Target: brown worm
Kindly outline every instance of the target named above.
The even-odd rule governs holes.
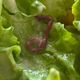
[[[47,16],[35,16],[35,18],[39,21],[44,21],[47,25],[47,27],[44,33],[44,37],[41,37],[37,36],[33,37],[29,40],[27,42],[27,47],[29,51],[36,53],[40,53],[42,50],[43,52],[43,50],[46,46],[49,34],[49,33],[52,28],[53,21],[51,17]]]

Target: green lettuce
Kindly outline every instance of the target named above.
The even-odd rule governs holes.
[[[80,6],[79,8],[80,3],[80,0],[76,0],[72,7],[72,13],[73,13],[75,18],[73,22],[74,27],[80,32],[80,14],[79,16],[80,12]],[[76,70],[79,74],[80,76],[80,63],[79,65],[80,55],[78,50],[78,54],[77,52],[74,63],[74,66]],[[76,38],[80,41],[80,34],[79,34],[75,36],[77,37]],[[80,43],[79,42],[79,44],[80,44]],[[79,48],[78,49],[79,51]]]
[[[54,18],[60,19],[61,18],[67,15],[67,14],[71,9],[71,7],[74,2],[74,0],[40,0],[46,7],[46,8],[43,14],[49,15],[53,17]]]
[[[36,0],[22,0],[24,1],[20,0],[16,0],[17,7],[18,7],[21,12],[26,14],[29,15],[36,15],[41,13],[45,8],[45,7],[40,1]]]
[[[15,0],[4,0],[3,3],[3,7],[11,14],[16,14],[14,13],[18,12],[17,6],[15,2]]]
[[[80,80],[80,64],[79,62],[80,58],[79,54],[80,50],[80,33],[78,32],[80,29],[79,22],[79,5],[80,1],[78,0],[76,0],[74,3],[74,0],[51,0],[47,1],[47,0],[11,0],[5,0],[3,1],[3,5],[4,6],[0,5],[0,11],[1,15],[0,22],[0,80]],[[31,37],[38,36],[42,37],[47,25],[43,22],[40,22],[34,17],[38,15],[42,15],[47,16],[45,15],[51,16],[54,21],[52,25],[52,28],[48,38],[48,41],[45,49],[40,53],[34,53],[29,51],[26,46],[27,44],[26,45],[27,42]],[[69,26],[67,26],[58,21],[58,19],[64,18],[69,10],[72,10],[72,12],[75,18],[73,22],[73,25]],[[75,31],[71,28],[68,31],[67,27],[71,27],[77,27],[75,28],[74,28],[76,31]],[[77,32],[76,28],[79,30]],[[2,2],[0,3],[1,5],[2,3]]]

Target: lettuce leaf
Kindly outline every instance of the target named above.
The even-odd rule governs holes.
[[[55,20],[55,18],[59,19],[67,15],[68,11],[71,10],[72,5],[74,2],[74,0],[40,0],[46,7],[46,8],[43,14],[45,15],[49,15],[53,17]]]
[[[71,6],[72,7],[74,16],[76,17],[77,14],[76,13],[74,10],[74,9],[78,11],[77,8],[74,7],[75,4],[76,3],[77,6],[79,6],[77,2],[79,2],[79,0],[75,0],[77,1],[74,3],[73,8],[72,6],[73,2],[75,1],[71,0],[49,0],[51,1],[43,0],[22,0],[24,1],[18,0],[13,0],[14,2],[15,3],[11,3],[11,1],[9,0],[4,0],[3,3],[3,7],[1,17],[2,17],[2,21],[0,23],[0,67],[1,71],[0,72],[0,79],[3,80],[65,80],[80,80],[79,69],[80,71],[79,64],[79,54],[80,48],[79,50],[80,44],[79,46],[80,40],[78,34],[77,35],[74,31],[72,32],[67,30],[63,23],[57,22],[59,17],[60,18],[61,18],[67,14],[68,10],[71,10]],[[26,46],[27,41],[32,37],[37,36],[38,36],[42,37],[47,25],[46,24],[42,22],[38,22],[35,17],[37,15],[48,15],[52,17],[52,20],[54,16],[54,22],[52,26],[52,29],[49,35],[49,38],[46,47],[41,53],[36,53],[38,54],[29,51]],[[79,24],[76,24],[75,21],[80,21],[76,18],[75,18],[73,26],[79,27]],[[8,25],[12,26],[14,27],[8,27]],[[7,69],[10,72],[8,73],[7,74]],[[10,3],[12,4],[10,5],[9,5]],[[14,36],[15,34],[16,36],[16,37]],[[4,60],[4,64],[3,62]],[[6,65],[6,69],[5,68]],[[6,75],[5,73],[6,71]],[[7,20],[4,20],[5,19]],[[6,22],[7,21],[9,22]],[[6,61],[6,64],[5,63]]]
[[[40,1],[36,0],[22,0],[24,1],[20,0],[16,0],[17,6],[21,12],[22,12],[28,15],[36,15],[41,13],[45,8],[45,7]]]
[[[20,45],[19,47],[19,42],[16,36],[14,36],[13,31],[13,27],[4,28],[2,25],[2,18],[1,16],[0,23],[0,79],[3,80],[28,80],[28,78],[24,71],[22,67],[21,68],[17,62],[19,59],[20,54],[21,50]]]
[[[3,2],[3,6],[10,14],[14,14],[18,12],[17,6],[15,2],[15,0],[4,0]]]
[[[54,23],[53,26],[52,30],[50,34],[48,44],[46,48],[46,50],[43,50],[45,51],[41,53],[43,54],[37,55],[35,54],[30,52],[26,49],[25,44],[28,39],[33,36],[40,35],[39,32],[40,30],[40,34],[43,30],[43,28],[44,27],[46,26],[42,23],[38,23],[35,19],[35,17],[31,17],[23,15],[19,13],[15,15],[14,16],[8,15],[8,19],[10,22],[14,27],[14,32],[15,34],[19,39],[22,51],[21,50],[22,58],[23,60],[21,66],[22,64],[23,68],[27,71],[28,76],[30,80],[37,80],[35,79],[39,78],[39,80],[43,80],[47,78],[49,70],[51,69],[49,68],[53,68],[58,69],[58,72],[59,70],[61,76],[61,80],[64,80],[65,77],[65,80],[78,80],[78,76],[79,77],[74,68],[73,69],[74,59],[76,57],[74,57],[77,52],[79,43],[78,42],[73,33],[69,32],[64,26],[63,24],[59,23]],[[36,27],[39,28],[39,31],[36,30]],[[56,58],[54,57],[54,53],[56,54]],[[39,27],[43,27],[42,28],[41,28]],[[37,24],[39,25],[36,25]],[[61,57],[58,57],[59,56]]]
[[[80,6],[79,8],[80,3],[80,0],[76,0],[72,7],[72,11],[74,15],[75,18],[73,22],[74,27],[80,32],[80,14],[79,16],[80,12]],[[79,62],[80,58],[80,54],[78,50],[78,54],[77,52],[74,63],[74,66],[76,70],[79,74],[80,76],[80,66]],[[79,34],[75,36],[77,37],[76,38],[80,41],[80,34]],[[79,43],[80,45],[80,42]],[[79,47],[80,47],[80,46],[79,45]],[[79,51],[79,48],[78,49]]]
[[[2,5],[2,1],[4,0],[0,0],[0,14],[1,16]]]

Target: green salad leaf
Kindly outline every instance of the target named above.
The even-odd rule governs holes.
[[[2,1],[4,0],[0,0],[0,14],[1,16],[2,5]]]
[[[80,31],[80,17],[79,13],[80,15],[80,10],[79,6],[80,4],[80,0],[76,0],[76,2],[74,3],[72,7],[72,11],[74,15],[75,19],[73,22],[74,27],[79,31]],[[79,51],[76,55],[74,63],[74,66],[76,70],[79,74],[80,76],[80,63],[79,65],[80,56]],[[76,37],[78,37],[79,40],[80,34]]]
[[[62,17],[66,16],[66,14],[67,14],[70,9],[71,11],[71,7],[74,1],[75,0],[40,0],[46,7],[46,11],[45,9],[44,14],[52,16],[53,18],[57,18],[58,19]]]
[[[11,14],[16,14],[14,13],[18,12],[17,6],[15,2],[15,0],[4,0],[3,3],[3,7]]]
[[[22,0],[24,1],[20,0],[16,0],[17,6],[21,12],[26,13],[28,15],[36,15],[41,13],[45,8],[45,7],[40,1],[36,0]]]
[[[80,13],[79,15],[80,11],[79,8],[80,0],[75,0],[77,1],[71,0],[22,0],[3,0],[3,2],[2,4],[2,0],[0,0],[0,80],[80,80],[80,62],[79,64],[80,58],[80,53],[79,55],[80,49],[80,25],[80,17],[79,19]],[[72,20],[70,24],[68,25],[65,24],[65,21],[68,19],[64,17],[66,16],[67,17]],[[74,20],[70,18],[72,18],[72,14],[73,14]],[[37,52],[34,52],[34,49],[37,49]],[[67,13],[70,11],[72,13]],[[40,46],[41,42],[43,44]],[[41,47],[38,49],[38,48],[35,47]],[[39,53],[39,50],[40,49],[41,50]],[[65,18],[66,20],[64,21]],[[63,18],[63,22],[62,21]],[[31,39],[31,43],[30,41]]]

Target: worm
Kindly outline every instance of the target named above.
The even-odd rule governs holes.
[[[35,17],[38,21],[42,21],[46,23],[47,25],[46,29],[44,33],[44,37],[34,36],[30,39],[27,41],[27,49],[32,52],[37,53],[38,53],[42,52],[45,47],[46,47],[49,34],[52,28],[53,21],[51,17],[49,16],[44,16],[40,15],[42,16],[35,16]]]

